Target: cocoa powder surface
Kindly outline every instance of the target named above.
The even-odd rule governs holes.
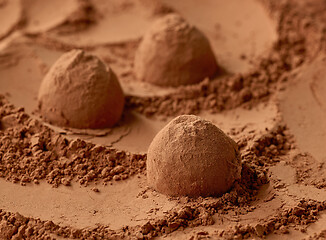
[[[255,66],[247,73],[233,75],[213,80],[205,79],[199,84],[187,87],[182,87],[175,93],[160,97],[148,97],[128,96],[126,104],[129,108],[149,116],[157,115],[172,116],[183,114],[197,114],[204,110],[215,113],[241,106],[249,108],[262,101],[266,101],[271,96],[280,89],[290,76],[291,72],[300,67],[303,63],[308,62],[315,57],[318,52],[324,49],[324,33],[322,29],[324,16],[321,9],[325,8],[324,4],[312,3],[297,4],[293,1],[283,1],[276,3],[269,1],[262,1],[267,7],[278,27],[278,39],[271,50],[256,61]]]
[[[178,88],[176,92],[162,97],[142,97],[130,95],[126,98],[128,108],[149,116],[173,116],[181,114],[195,114],[205,110],[215,113],[238,107],[249,108],[262,101],[267,101],[277,92],[281,90],[292,76],[292,72],[315,57],[316,53],[323,53],[325,48],[325,4],[321,1],[308,1],[301,3],[291,0],[279,1],[261,0],[278,25],[278,39],[273,48],[267,55],[261,58],[251,72],[219,79],[211,81],[207,79],[196,85]],[[126,179],[136,174],[145,174],[146,154],[136,154],[90,143],[79,139],[70,140],[48,128],[41,122],[32,118],[21,108],[16,108],[1,95],[0,100],[0,158],[0,177],[21,185],[37,184],[44,179],[55,187],[62,185],[68,185],[77,180],[82,186],[94,181],[104,183]],[[223,215],[230,211],[253,211],[252,204],[261,186],[269,182],[267,168],[276,164],[294,148],[294,140],[282,123],[253,141],[251,146],[246,138],[239,139],[238,143],[241,152],[243,165],[240,180],[231,191],[219,198],[188,199],[179,211],[171,210],[162,218],[154,219],[143,225],[135,227],[125,227],[117,231],[110,230],[108,226],[100,225],[91,229],[77,229],[67,226],[61,226],[52,222],[23,216],[18,213],[0,210],[0,236],[9,239],[51,239],[59,236],[80,239],[84,238],[121,239],[148,239],[157,236],[167,236],[177,230],[214,224],[213,214]],[[274,216],[255,226],[240,224],[236,227],[216,232],[212,237],[229,239],[240,238],[264,237],[269,234],[288,234],[291,228],[298,227],[303,233],[309,224],[315,222],[326,207],[325,202],[306,199],[299,199],[294,207],[280,209]],[[305,176],[301,166],[292,163],[298,170],[298,181],[305,181]],[[309,239],[324,239],[325,230],[308,238]],[[210,237],[209,233],[204,231],[191,237],[198,240],[203,236]],[[74,46],[58,45],[69,50]]]
[[[86,185],[91,182],[101,181],[105,184],[111,181],[123,180],[136,173],[144,173],[146,155],[136,155],[85,142],[81,140],[69,140],[47,128],[41,123],[32,119],[21,109],[16,109],[2,97],[1,102],[1,127],[2,143],[1,148],[2,160],[0,165],[2,176],[14,183],[27,184],[31,182],[37,184],[44,179],[55,187],[61,185],[70,185],[71,181],[79,180],[79,184]],[[243,160],[241,178],[230,192],[219,198],[188,199],[184,205],[178,211],[174,210],[169,211],[163,218],[154,219],[145,225],[113,231],[106,226],[101,226],[91,229],[77,229],[70,227],[57,225],[52,222],[22,216],[18,213],[12,213],[2,210],[2,225],[1,234],[6,237],[45,238],[60,236],[79,239],[95,236],[107,239],[141,237],[147,239],[155,236],[166,235],[181,228],[208,225],[214,224],[213,215],[217,213],[222,214],[232,210],[248,209],[246,211],[252,211],[250,204],[255,198],[260,186],[268,182],[265,167],[269,165],[274,165],[278,158],[287,153],[291,148],[288,144],[291,138],[283,125],[278,125],[263,136],[257,139],[251,147],[247,145],[246,139],[241,139],[238,143],[241,150]],[[293,209],[285,210],[285,216],[281,215],[276,216],[277,221],[273,218],[262,225],[262,231],[259,227],[243,226],[218,233],[220,237],[229,237],[240,235],[248,237],[257,235],[262,236],[281,228],[280,231],[287,232],[283,228],[297,224],[305,225],[316,220],[318,211],[324,210],[324,203],[308,202],[316,211],[308,215],[302,214],[287,222],[279,218],[286,218],[289,211],[292,215]],[[56,144],[51,144],[55,138]],[[308,217],[309,221],[303,221]]]

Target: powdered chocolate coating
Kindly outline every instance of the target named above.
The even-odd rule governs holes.
[[[148,150],[147,169],[147,174],[148,184],[159,192],[169,195],[176,196],[188,196],[192,197],[203,196],[218,196],[228,191],[232,186],[235,180],[240,178],[241,170],[241,162],[237,144],[229,137],[213,124],[194,115],[183,115],[174,119],[163,128],[154,138]]]
[[[208,40],[197,28],[188,24],[183,18],[176,14],[169,14],[156,21],[145,35],[136,53],[134,65],[135,65],[135,73],[137,78],[143,81],[162,86],[176,86],[192,84],[200,82],[206,77],[210,77],[216,72],[217,68],[216,60]]]
[[[113,126],[120,118],[123,110],[124,102],[124,96],[120,85],[116,76],[111,69],[108,69],[102,61],[95,56],[87,54],[81,50],[73,50],[62,55],[51,68],[43,80],[39,90],[38,101],[41,114],[47,121],[59,126],[64,126],[76,128],[103,128]]]

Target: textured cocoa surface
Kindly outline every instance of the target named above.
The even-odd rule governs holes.
[[[121,87],[115,74],[109,67],[105,66],[103,62],[95,56],[89,55],[80,50],[75,50],[62,55],[51,68],[43,80],[39,90],[38,101],[38,106],[42,116],[45,120],[55,125],[64,126],[75,128],[102,128],[114,126],[120,118],[124,107],[124,96]]]
[[[215,57],[210,45],[209,41],[196,27],[192,26],[184,19],[180,15],[174,14],[169,14],[157,20],[145,34],[136,52],[134,65],[136,77],[140,80],[163,86],[176,86],[194,84],[199,82],[206,77],[211,77],[216,73],[218,68]]]
[[[222,131],[213,124],[198,117],[193,115],[181,115],[170,122],[156,135],[148,149],[146,170],[147,174],[148,184],[158,191],[174,196],[188,196],[192,197],[205,196],[217,196],[222,195],[228,191],[232,186],[235,180],[240,179],[241,165],[241,161],[237,144]]]
[[[5,23],[0,29],[0,192],[0,239],[150,239],[154,238],[177,239],[324,239],[326,202],[325,185],[325,149],[321,147],[325,139],[325,106],[322,92],[324,84],[326,3],[321,0],[296,1],[292,0],[274,1],[270,0],[248,1],[248,7],[261,7],[263,17],[258,18],[255,11],[251,11],[257,23],[266,18],[274,24],[277,37],[265,50],[251,56],[248,49],[232,60],[233,53],[243,46],[234,45],[231,52],[216,52],[216,46],[240,38],[245,31],[245,20],[235,23],[239,36],[227,35],[226,24],[215,22],[214,28],[201,29],[202,24],[209,26],[213,19],[200,23],[199,18],[189,16],[190,9],[203,10],[191,1],[187,2],[189,9],[182,8],[182,1],[97,1],[54,1],[46,7],[41,1],[30,2],[8,1],[0,1],[0,22]],[[241,158],[241,176],[229,191],[219,197],[165,197],[147,187],[146,181],[140,182],[135,195],[126,195],[138,184],[128,185],[137,179],[145,180],[147,153],[128,150],[128,144],[136,143],[146,149],[152,137],[172,118],[182,114],[193,114],[208,118],[236,141]],[[57,128],[44,122],[37,111],[37,93],[40,82],[57,58],[64,53],[77,48],[93,54],[114,70],[124,90],[126,105],[121,119],[114,128],[103,132],[78,131],[71,129]],[[214,77],[203,79],[197,84],[166,89],[140,83],[134,73],[134,59],[142,37],[155,19],[175,11],[187,17],[187,21],[198,24],[198,28],[208,37],[220,68]],[[58,213],[49,206],[48,214],[42,215],[38,210],[38,205],[46,195],[41,193],[32,200],[10,189],[19,189],[28,193],[45,186],[50,186],[70,196],[74,196],[78,189],[90,190],[87,204],[97,206],[102,204],[95,196],[107,194],[117,200],[108,199],[111,213],[95,210],[84,219]],[[126,221],[114,228],[113,223],[119,221],[119,217],[112,219],[114,211],[123,216],[128,210],[132,212]],[[234,0],[234,15],[241,15],[246,6]],[[237,67],[225,63],[243,61],[246,70],[234,72]],[[60,210],[66,203],[58,193],[55,208]],[[66,202],[76,206],[74,214],[85,211],[85,207]],[[144,212],[145,207],[150,201],[154,203],[149,212]],[[206,8],[207,14],[215,6],[207,1]],[[109,141],[105,140],[116,133],[117,137]],[[111,185],[117,188],[117,192],[109,190]],[[258,37],[251,33],[253,39],[259,42]],[[202,11],[200,20],[207,15]],[[59,6],[62,11],[52,11]],[[95,215],[101,216],[92,221]]]

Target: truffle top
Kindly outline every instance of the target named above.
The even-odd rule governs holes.
[[[149,33],[153,33],[153,38],[157,41],[165,41],[169,40],[176,41],[187,41],[186,37],[190,35],[192,30],[193,31],[197,31],[198,30],[183,19],[180,15],[176,14],[168,14],[168,15],[164,17],[157,20],[151,27],[149,31]]]

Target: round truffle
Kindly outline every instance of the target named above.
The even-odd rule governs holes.
[[[179,15],[173,13],[165,16],[159,19],[155,22],[144,36],[136,52],[134,66],[135,75],[139,80],[162,86],[171,86],[176,87],[182,85],[186,85],[198,83],[206,77],[210,77],[216,73],[217,69],[217,65],[216,60],[208,40],[196,27],[190,25]]]
[[[38,100],[39,111],[45,120],[55,125],[76,128],[92,128],[90,129],[112,127],[120,119],[124,105],[124,95],[120,85],[114,72],[103,63],[100,59],[81,50],[73,50],[62,55],[54,64],[44,78],[39,89]]]
[[[173,196],[187,196],[191,197],[206,196],[218,196],[228,191],[233,185],[235,181],[240,178],[241,172],[241,162],[237,144],[229,137],[218,128],[210,122],[193,115],[183,115],[174,119],[163,128],[155,137],[149,147],[147,157],[147,178],[149,186],[162,193]]]

